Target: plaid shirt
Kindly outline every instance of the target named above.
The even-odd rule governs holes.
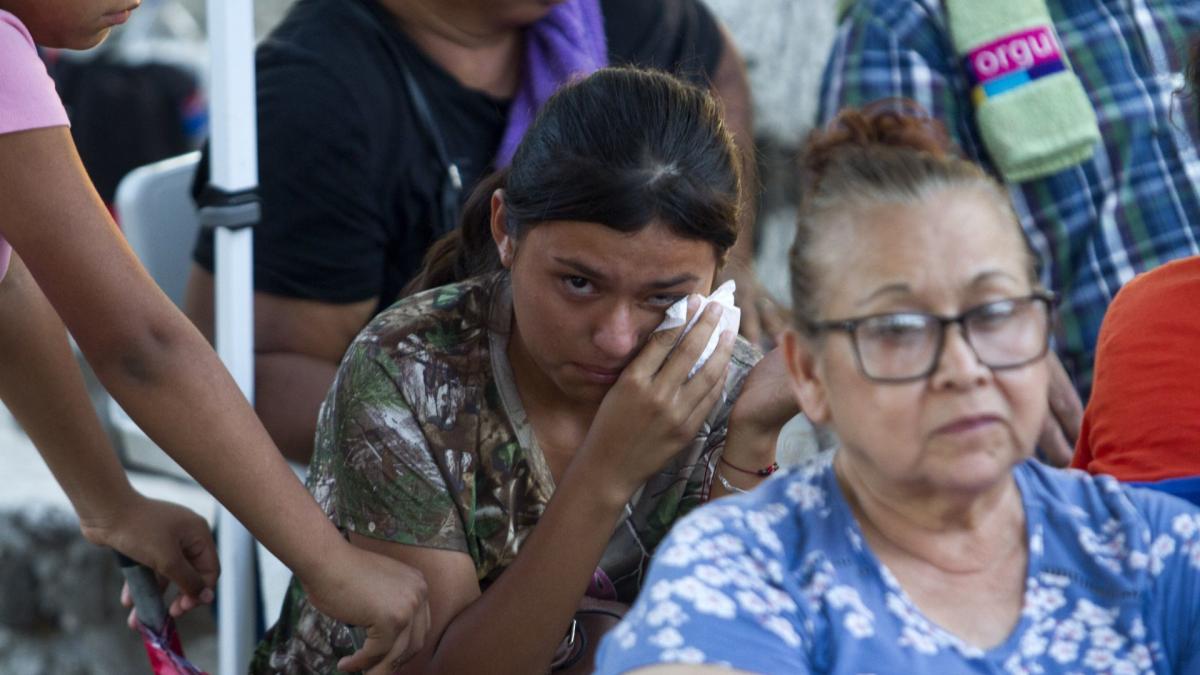
[[[1200,138],[1197,115],[1182,103],[1188,39],[1200,35],[1200,3],[1195,0],[1048,0],[1047,4],[1061,42],[1096,111],[1102,137],[1093,159],[1050,176],[1009,186],[1021,223],[1044,264],[1043,281],[1062,297],[1056,340],[1059,354],[1085,399],[1090,388],[1095,343],[1104,311],[1118,289],[1136,274],[1177,258],[1200,253],[1200,162],[1195,141]],[[831,120],[839,109],[893,96],[914,99],[943,122],[966,155],[990,169],[990,162],[975,125],[967,77],[950,39],[943,10],[938,0],[860,0],[850,9],[841,24],[822,82],[820,118]]]

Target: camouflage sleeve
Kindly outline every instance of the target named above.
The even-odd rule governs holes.
[[[326,503],[342,529],[389,542],[468,552],[463,522],[442,472],[432,456],[423,430],[398,385],[401,365],[379,353],[369,341],[355,341],[343,361],[330,394],[323,408],[318,426],[316,455],[310,484],[319,502]]]

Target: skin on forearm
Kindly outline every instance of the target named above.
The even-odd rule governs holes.
[[[625,502],[616,495],[600,495],[586,466],[571,465],[541,518],[521,547],[518,557],[486,591],[464,606],[446,608],[442,617],[435,616],[428,649],[417,656],[402,672],[408,675],[420,673],[478,672],[523,674],[545,671],[583,597]],[[420,566],[419,562],[403,556],[399,560]],[[431,581],[431,596],[439,594],[435,582]],[[438,609],[436,596],[432,601],[436,615]],[[413,548],[391,544],[400,550]],[[472,577],[464,582],[478,584]],[[437,572],[425,572],[431,579]]]
[[[0,342],[0,397],[37,448],[82,520],[103,519],[106,513],[119,510],[120,503],[136,497],[95,413],[60,320],[18,257],[14,255],[7,275],[0,283]]]
[[[84,172],[67,129],[61,127],[0,135],[0,233],[9,240],[111,394],[150,437],[235,514],[268,547],[299,575],[325,575],[323,557],[344,541],[280,456],[243,396],[205,340],[151,280],[120,235]]]
[[[336,375],[338,364],[307,355],[286,353],[258,353],[255,358],[256,412],[275,443],[289,460],[307,465],[311,458],[319,409]]]
[[[97,352],[80,338],[80,343],[102,382],[144,431],[244,523],[255,536],[306,582],[319,574],[325,577],[327,559],[322,556],[343,544],[339,534],[289,468],[229,374],[206,343],[181,314],[165,314],[147,331],[156,338],[151,343],[130,342],[137,353],[115,356]]]
[[[286,464],[238,388],[201,336],[179,314],[172,320],[162,321],[149,331],[157,339],[136,347],[138,354],[114,357],[98,352],[79,340],[102,382],[142,429],[245,524],[255,536],[305,580],[322,569],[321,553],[341,543],[340,536]]]

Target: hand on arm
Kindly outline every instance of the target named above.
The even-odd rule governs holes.
[[[407,645],[406,628],[413,605],[399,596],[421,594],[408,587],[407,572],[383,558],[353,549],[341,536],[287,466],[244,397],[204,339],[152,281],[125,244],[86,175],[67,130],[61,127],[0,135],[0,232],[21,254],[33,278],[76,339],[101,381],[140,427],[246,525],[249,530],[303,580],[313,597],[324,600],[329,616],[367,626],[381,641]]]
[[[431,612],[425,579],[419,568],[404,563],[396,556],[387,557],[391,549],[387,546],[360,546],[348,545],[326,563],[328,570],[324,576],[313,575],[312,582],[304,581],[305,591],[314,607],[323,613],[350,625],[364,627],[366,639],[359,650],[339,662],[339,670],[346,672],[365,671],[366,675],[389,675],[425,645],[431,622]]]

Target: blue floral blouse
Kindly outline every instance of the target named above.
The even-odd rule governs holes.
[[[639,599],[624,621],[606,637],[598,657],[599,673],[621,673],[654,664],[678,663],[719,664],[754,673],[902,673],[906,675],[962,673],[1200,673],[1200,509],[1165,494],[1123,486],[1111,478],[1049,468],[1030,460],[1014,469],[1026,514],[1029,557],[1024,605],[1018,625],[1001,645],[985,650],[968,645],[925,617],[867,545],[836,480],[828,454],[805,466],[781,473],[755,491],[706,505],[679,522],[658,550]]]

